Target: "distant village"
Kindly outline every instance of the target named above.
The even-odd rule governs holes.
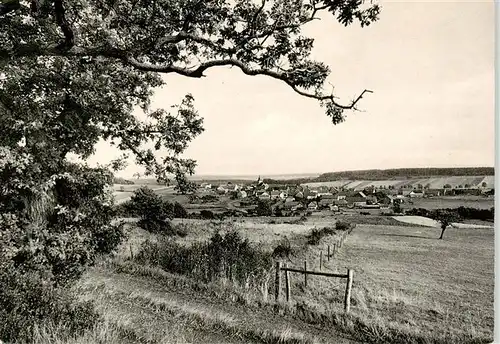
[[[284,214],[307,210],[311,211],[324,210],[338,211],[342,208],[359,208],[364,209],[389,207],[396,202],[400,203],[411,202],[412,198],[432,197],[462,195],[494,195],[494,176],[482,177],[447,177],[422,179],[371,181],[362,181],[340,180],[331,182],[309,183],[298,185],[276,184],[269,184],[259,178],[256,182],[248,183],[236,183],[228,182],[215,184],[206,182],[199,184],[199,194],[209,193],[227,196],[234,201],[233,205],[242,207],[255,205],[258,201],[267,201],[271,203],[274,211],[278,210]]]

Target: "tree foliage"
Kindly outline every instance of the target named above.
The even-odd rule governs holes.
[[[255,210],[258,217],[259,216],[271,216],[273,212],[271,200],[263,200],[259,199],[257,202],[257,206]]]
[[[225,0],[157,0],[152,3],[148,1],[117,0],[110,2],[99,0],[56,1],[42,0],[32,0],[30,8],[27,2],[21,2],[20,8],[11,10],[3,17],[0,56],[2,62],[11,65],[14,61],[40,60],[59,61],[61,65],[70,64],[75,71],[83,63],[83,69],[88,70],[98,65],[104,68],[120,69],[127,74],[132,71],[154,72],[154,74],[131,74],[152,77],[160,73],[173,73],[196,78],[202,77],[207,69],[220,66],[234,66],[247,75],[264,75],[281,81],[301,95],[319,100],[335,124],[344,121],[344,110],[355,108],[356,104],[368,90],[363,91],[357,98],[346,104],[340,103],[334,94],[327,92],[324,86],[330,71],[327,65],[313,59],[311,55],[314,39],[302,34],[302,28],[325,12],[335,17],[337,21],[346,26],[356,21],[365,27],[378,19],[380,8],[377,4],[368,4],[361,0],[263,0],[259,2],[248,0],[229,1]],[[134,89],[144,95],[150,90],[147,86]],[[160,82],[157,78],[150,83]]]
[[[66,172],[59,174],[48,175],[46,180],[41,180],[41,176],[49,171],[43,170],[45,163],[36,162],[36,157],[22,151],[25,149],[11,150],[4,147],[0,149],[0,182],[2,186],[0,196],[0,264],[3,269],[11,265],[20,271],[40,271],[60,285],[79,277],[85,266],[92,263],[98,254],[111,252],[124,236],[121,226],[112,224],[114,214],[111,195],[104,186],[110,183],[112,175],[101,169],[94,169],[72,164],[60,165]]]
[[[153,175],[163,184],[175,179],[182,192],[192,186],[185,176],[194,172],[195,162],[182,156],[190,141],[203,132],[203,121],[195,109],[193,96],[189,94],[168,110],[152,108],[150,101],[154,91],[166,83],[162,75],[175,74],[192,78],[201,78],[207,69],[224,66],[235,67],[250,76],[262,75],[280,81],[302,96],[318,100],[335,125],[345,119],[345,110],[354,109],[366,90],[349,103],[342,103],[324,87],[330,72],[328,66],[312,58],[313,39],[302,34],[302,28],[326,11],[345,26],[357,21],[364,27],[378,18],[379,5],[364,4],[362,0],[263,0],[259,2],[248,0],[112,0],[4,0],[0,5],[0,270],[12,269],[21,274],[39,273],[43,280],[59,285],[75,279],[99,254],[111,252],[123,237],[122,227],[113,225],[112,170],[123,168],[125,159],[131,153],[144,168],[146,176]],[[103,139],[124,152],[123,157],[99,168],[91,168],[81,162],[95,153],[96,144]]]
[[[134,195],[131,197],[130,206],[134,213],[140,217],[139,225],[144,229],[154,233],[158,233],[173,234],[172,227],[170,221],[174,216],[174,205],[165,201],[151,189],[147,187],[142,187],[134,191]]]
[[[451,211],[438,209],[433,214],[433,219],[434,219],[440,223],[441,231],[441,233],[439,239],[443,239],[444,233],[445,231],[452,223],[460,220],[460,218],[455,212]]]

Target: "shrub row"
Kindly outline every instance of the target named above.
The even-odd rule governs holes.
[[[494,208],[488,209],[481,209],[466,207],[461,206],[457,208],[451,208],[430,210],[422,208],[414,208],[410,210],[406,210],[404,214],[409,215],[421,216],[431,218],[435,218],[437,213],[442,212],[446,212],[454,214],[457,217],[464,219],[473,219],[487,221],[494,221]]]
[[[222,278],[227,278],[242,285],[259,285],[263,278],[271,272],[273,259],[271,253],[266,253],[252,247],[247,239],[243,240],[238,232],[232,231],[223,235],[216,233],[206,243],[196,243],[189,247],[183,246],[166,237],[161,238],[156,242],[146,241],[134,258],[138,263],[158,266],[166,271],[186,275],[207,282]]]

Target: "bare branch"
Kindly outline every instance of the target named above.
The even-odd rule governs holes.
[[[290,86],[295,92],[303,96],[319,100],[329,100],[336,106],[343,109],[353,109],[357,102],[362,98],[365,93],[374,93],[370,90],[364,90],[354,101],[347,105],[343,105],[336,102],[333,94],[327,95],[321,95],[309,93],[300,89],[289,80],[286,74],[266,69],[255,69],[236,59],[230,59],[214,60],[201,63],[198,67],[191,69],[171,65],[167,66],[161,66],[138,62],[134,57],[123,56],[119,58],[126,63],[140,70],[152,72],[167,73],[176,73],[187,77],[198,78],[203,77],[206,70],[213,67],[222,66],[234,66],[239,68],[247,75],[253,76],[264,75],[284,82]]]

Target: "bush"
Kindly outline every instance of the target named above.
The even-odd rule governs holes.
[[[22,208],[14,209],[11,205],[0,200],[0,245],[5,256],[0,258],[0,270],[3,265],[12,263],[14,268],[21,273],[38,271],[43,273],[47,280],[58,285],[65,285],[79,278],[87,266],[93,264],[99,255],[112,252],[125,236],[124,227],[112,223],[115,213],[110,201],[111,195],[107,190],[111,177],[103,170],[68,165],[66,175],[55,178],[51,192],[32,192],[31,189],[22,195],[11,195],[10,200],[24,200]]]
[[[208,242],[194,244],[189,247],[182,246],[168,238],[161,238],[156,242],[146,241],[134,259],[139,263],[156,265],[166,271],[186,275],[207,282],[222,278],[228,278],[241,284],[252,283],[259,283],[260,279],[272,270],[272,255],[251,247],[248,240],[243,240],[239,234],[233,231],[223,235],[215,233]]]
[[[119,204],[115,205],[114,210],[117,217],[133,217],[138,216],[134,208],[133,204],[130,200]]]
[[[186,210],[180,203],[176,202],[175,202],[173,206],[173,211],[175,219],[176,218],[187,218],[188,216],[188,214]]]
[[[307,236],[308,242],[308,244],[313,245],[318,245],[321,239],[322,238],[326,236],[333,235],[336,233],[336,229],[329,227],[325,227],[321,229],[313,229],[311,233]]]
[[[340,220],[336,222],[336,229],[344,231],[350,229],[352,225],[350,223],[345,221]]]
[[[218,202],[219,200],[219,198],[217,196],[208,194],[210,195],[205,195],[201,197],[202,204],[203,203],[207,203]]]
[[[288,239],[285,239],[280,242],[274,249],[272,255],[275,258],[289,258],[293,254],[293,250]]]
[[[79,278],[87,266],[92,265],[100,255],[112,252],[125,236],[122,226],[112,224],[115,214],[112,203],[112,194],[109,190],[112,180],[111,174],[105,168],[91,168],[64,162],[53,164],[58,172],[45,171],[41,173],[37,164],[31,165],[29,159],[7,159],[0,148],[0,180],[3,190],[0,200],[0,339],[10,342],[28,343],[32,341],[34,327],[62,327],[72,334],[80,332],[94,325],[98,318],[90,303],[76,303],[66,287]],[[14,172],[20,174],[22,178],[17,178]],[[21,168],[18,162],[27,165]]]
[[[215,219],[215,216],[213,212],[208,210],[202,210],[200,213],[201,218],[204,219],[212,220]]]
[[[91,303],[87,302],[77,303],[65,289],[57,289],[43,276],[37,273],[20,274],[13,269],[2,269],[0,276],[0,329],[0,339],[7,342],[17,342],[28,343],[32,342],[34,328],[44,326],[60,326],[70,335],[80,334],[93,326],[100,320]]]
[[[267,200],[258,200],[257,205],[256,212],[257,216],[271,216],[272,214],[272,209],[271,202]]]
[[[397,214],[398,214],[402,213],[402,209],[401,204],[399,200],[395,199],[393,203],[393,204],[392,208],[394,213]]]
[[[173,235],[175,234],[170,223],[170,219],[172,219],[174,215],[174,205],[161,199],[154,191],[147,187],[142,187],[134,191],[134,195],[131,197],[130,206],[131,212],[141,217],[140,218],[138,225],[142,228],[152,233],[159,233],[169,235]]]

